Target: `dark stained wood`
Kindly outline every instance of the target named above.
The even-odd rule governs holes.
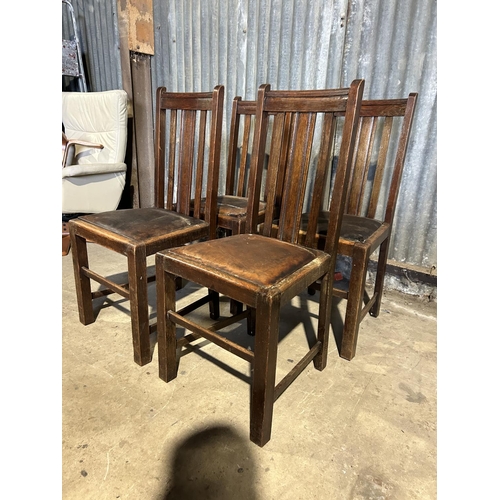
[[[69,222],[73,254],[74,271],[80,321],[84,324],[94,323],[93,299],[108,293],[114,292],[130,300],[132,335],[134,360],[139,366],[151,362],[150,333],[156,329],[156,325],[150,323],[147,298],[147,284],[153,278],[147,276],[146,259],[160,250],[189,243],[204,238],[214,238],[216,234],[216,211],[215,207],[219,173],[224,88],[218,85],[213,92],[199,93],[169,93],[162,86],[157,92],[155,147],[155,192],[150,194],[155,203],[154,207],[127,209],[82,216]],[[127,257],[128,284],[118,284],[90,269],[86,245],[89,240]],[[191,216],[189,199],[193,196],[190,175],[203,165],[208,173],[207,184],[206,221]],[[91,279],[108,288],[91,292]],[[202,177],[197,174],[196,196],[201,197],[200,189]],[[218,302],[218,296],[210,292],[210,302]],[[218,315],[217,304],[212,304],[213,317]],[[174,178],[179,180],[178,188],[174,189]],[[174,111],[165,105],[174,104]],[[196,114],[202,115],[201,120],[196,120]],[[173,279],[175,292],[177,279]]]
[[[177,376],[179,349],[194,339],[203,337],[251,362],[253,366],[250,403],[250,439],[261,447],[270,440],[274,402],[312,360],[317,370],[323,370],[327,362],[331,301],[331,284],[341,220],[344,212],[364,81],[356,79],[349,88],[318,91],[272,91],[267,83],[259,88],[256,104],[244,232],[157,252],[156,257],[158,312],[158,344],[159,376],[168,383]],[[174,281],[176,276],[197,283],[247,306],[229,321],[246,317],[249,331],[255,333],[254,354],[250,355],[231,340],[217,333],[220,326],[229,324],[227,318],[210,326],[200,325],[176,310]],[[276,373],[279,332],[279,317],[281,306],[316,282],[322,282],[317,338],[309,350],[284,379],[276,385]],[[304,180],[310,172],[315,180],[314,196],[322,197],[332,153],[334,124],[337,119],[343,120],[341,147],[333,193],[336,201],[331,203],[323,240],[328,251],[301,245],[301,218],[307,199]],[[278,220],[262,230],[261,203],[260,195],[262,175],[269,137],[272,137],[265,190],[265,221]],[[313,153],[315,129],[322,126],[319,163]],[[176,323],[195,333],[176,339]],[[313,202],[315,208],[317,221],[321,203]],[[230,181],[236,183],[237,176],[230,175]],[[334,113],[345,113],[339,119]],[[230,149],[230,156],[234,158],[234,149]]]
[[[360,323],[367,314],[378,317],[380,309],[392,226],[417,97],[417,93],[410,93],[407,99],[371,100],[361,102],[360,125],[356,142],[354,165],[349,187],[349,198],[345,214],[342,221],[338,253],[352,258],[351,275],[346,287],[345,280],[338,283],[334,282],[333,295],[347,300],[346,311],[340,353],[341,357],[350,360],[355,356]],[[369,297],[365,286],[370,257],[378,250],[376,277],[373,295]],[[325,237],[329,214],[321,211],[315,225],[318,235],[316,241],[319,248],[325,248]],[[386,200],[381,199],[382,186],[385,181],[390,186]],[[302,218],[303,227],[311,219],[311,214],[304,214]],[[382,217],[380,220],[375,219],[376,211],[381,208]],[[375,168],[371,183],[368,181],[370,168]],[[393,163],[389,164],[389,150],[393,149]],[[318,283],[309,289],[311,293],[319,287]]]

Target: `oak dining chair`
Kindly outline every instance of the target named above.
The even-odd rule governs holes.
[[[347,204],[341,227],[338,254],[350,260],[350,270],[333,283],[332,293],[336,297],[347,300],[340,351],[340,357],[350,360],[355,356],[360,325],[367,314],[374,317],[379,315],[394,218],[418,94],[410,93],[406,99],[366,100],[362,102],[353,166],[349,187]],[[327,212],[321,212],[318,220],[319,248],[323,248],[325,243],[324,236],[329,216]],[[375,261],[376,271],[373,289],[369,290],[366,285],[368,272],[371,258]],[[311,295],[320,287],[318,282],[309,289]],[[309,214],[303,214],[303,223],[308,222]]]
[[[261,447],[270,440],[274,402],[312,361],[316,370],[324,370],[327,360],[331,299],[330,288],[341,222],[344,211],[359,111],[364,84],[364,80],[354,80],[349,88],[322,90],[272,91],[267,83],[258,89],[245,227],[243,233],[158,252],[156,256],[157,280],[159,377],[168,383],[176,378],[182,348],[202,337],[249,362],[252,367],[250,407],[250,439]],[[276,386],[276,374],[281,307],[318,280],[322,282],[315,342],[307,352]],[[342,139],[324,251],[315,248],[316,226],[313,214],[311,231],[301,244],[301,218],[306,201],[306,179],[313,178],[313,199],[321,195],[332,158],[332,147],[337,113],[343,113]],[[175,281],[178,276],[246,305],[245,311],[207,326],[186,313],[184,309],[176,310]],[[250,350],[223,334],[222,329],[239,321],[255,322],[254,348]],[[260,189],[268,136],[272,143],[267,172],[265,221],[259,224]],[[192,332],[177,338],[177,326]]]
[[[148,283],[154,281],[155,274],[148,276],[147,258],[162,250],[176,246],[182,246],[201,239],[211,239],[216,237],[216,204],[220,163],[220,151],[224,94],[224,87],[218,84],[212,92],[168,92],[165,87],[158,88],[156,94],[155,155],[155,207],[124,209],[83,216],[70,221],[70,229],[76,289],[80,322],[86,325],[94,322],[96,316],[93,306],[95,299],[112,294],[117,294],[130,300],[130,310],[134,361],[140,365],[148,364],[152,358],[150,336],[156,329],[156,323],[150,320],[148,297]],[[87,244],[90,239],[95,244],[126,256],[128,281],[124,283],[119,283],[89,267]],[[217,295],[210,292],[201,301],[210,302],[214,319],[219,316]],[[97,290],[91,290],[91,280],[105,287]],[[205,213],[201,220],[201,198],[205,198]],[[194,210],[190,205],[194,199]]]

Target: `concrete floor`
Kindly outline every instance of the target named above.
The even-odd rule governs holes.
[[[181,357],[178,378],[167,384],[158,378],[156,349],[151,363],[141,368],[133,362],[128,302],[115,294],[100,300],[96,323],[84,327],[78,320],[71,255],[62,258],[63,342],[63,397],[62,490],[64,500],[100,499],[241,499],[427,500],[437,497],[436,454],[436,303],[395,292],[386,292],[379,318],[368,317],[362,322],[356,357],[349,362],[340,358],[335,337],[331,332],[328,365],[323,372],[316,371],[311,364],[275,403],[272,438],[262,449],[249,441],[249,364],[206,341]],[[282,310],[278,368],[278,380],[307,349],[307,338],[316,324],[317,298],[302,294]],[[113,276],[125,270],[125,258],[94,245],[89,246],[91,267]],[[204,292],[190,283],[178,293],[180,303]],[[232,331],[237,342],[253,343],[240,327]],[[345,305],[341,302],[334,305],[334,325],[338,324]],[[154,284],[150,288],[151,314],[156,316]]]

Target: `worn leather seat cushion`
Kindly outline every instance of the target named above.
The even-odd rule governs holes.
[[[326,256],[323,252],[295,245],[275,239],[255,234],[241,234],[200,243],[188,246],[174,248],[161,253],[170,257],[177,261],[212,273],[218,277],[230,281],[237,275],[239,279],[260,287],[265,287],[276,284],[318,258]]]
[[[141,208],[139,209],[126,209],[81,216],[80,220],[94,225],[102,229],[113,233],[133,241],[142,242],[147,242],[161,236],[165,236],[172,237],[178,232],[197,226],[202,230],[208,234],[208,223],[204,221],[171,211],[159,208]]]

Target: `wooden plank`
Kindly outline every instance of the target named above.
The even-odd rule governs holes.
[[[128,123],[128,137],[125,161],[127,165],[127,170],[126,183],[119,208],[135,208],[139,207],[138,175],[137,174],[137,157],[135,145],[135,134],[133,116],[133,98],[129,43],[129,14],[127,0],[117,0],[117,9],[120,55],[122,83],[123,88],[127,93],[129,100],[128,114],[129,118]]]
[[[153,0],[128,0],[129,24],[129,50],[149,55],[154,55],[154,33],[153,10]]]

